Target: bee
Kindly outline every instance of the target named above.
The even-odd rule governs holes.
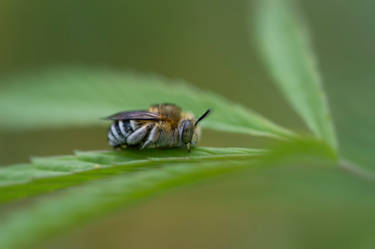
[[[201,132],[198,125],[210,112],[210,108],[197,119],[189,112],[182,112],[181,108],[174,104],[164,103],[150,106],[148,110],[132,111],[116,113],[105,119],[114,121],[109,128],[107,136],[109,144],[115,149],[131,147],[140,149],[153,148],[162,148],[185,147],[189,152],[191,147],[199,141]]]

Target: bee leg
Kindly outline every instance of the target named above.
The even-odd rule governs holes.
[[[127,137],[126,142],[129,145],[136,145],[140,143],[144,138],[146,135],[148,131],[151,126],[150,125],[146,125],[139,128],[130,135]]]
[[[190,153],[191,151],[191,143],[188,143],[185,145],[188,152]]]
[[[147,139],[143,145],[141,146],[140,150],[147,148],[150,145],[155,143],[159,139],[160,133],[160,128],[156,125],[154,125],[149,134]]]

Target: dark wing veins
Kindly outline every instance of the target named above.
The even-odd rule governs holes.
[[[164,119],[162,115],[159,113],[152,112],[146,111],[130,111],[126,112],[120,112],[112,115],[104,119],[111,120],[162,120]]]

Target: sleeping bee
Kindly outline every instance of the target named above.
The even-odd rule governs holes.
[[[191,112],[182,112],[180,107],[173,104],[164,103],[150,106],[148,111],[130,111],[117,113],[106,118],[113,121],[109,129],[107,137],[110,146],[114,148],[123,148],[132,147],[141,149],[150,148],[161,148],[184,147],[189,151],[191,146],[197,143],[200,137],[200,129],[198,126],[199,122],[205,118],[210,112],[210,108],[202,115],[197,120]]]

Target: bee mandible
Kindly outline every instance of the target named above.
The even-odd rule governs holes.
[[[115,148],[123,148],[132,147],[140,149],[151,148],[162,148],[185,147],[189,152],[191,147],[199,141],[201,132],[198,125],[210,112],[210,108],[197,119],[189,112],[182,112],[180,107],[173,104],[165,103],[150,106],[148,110],[132,111],[117,113],[106,118],[113,121],[109,129],[107,136],[109,145]]]

